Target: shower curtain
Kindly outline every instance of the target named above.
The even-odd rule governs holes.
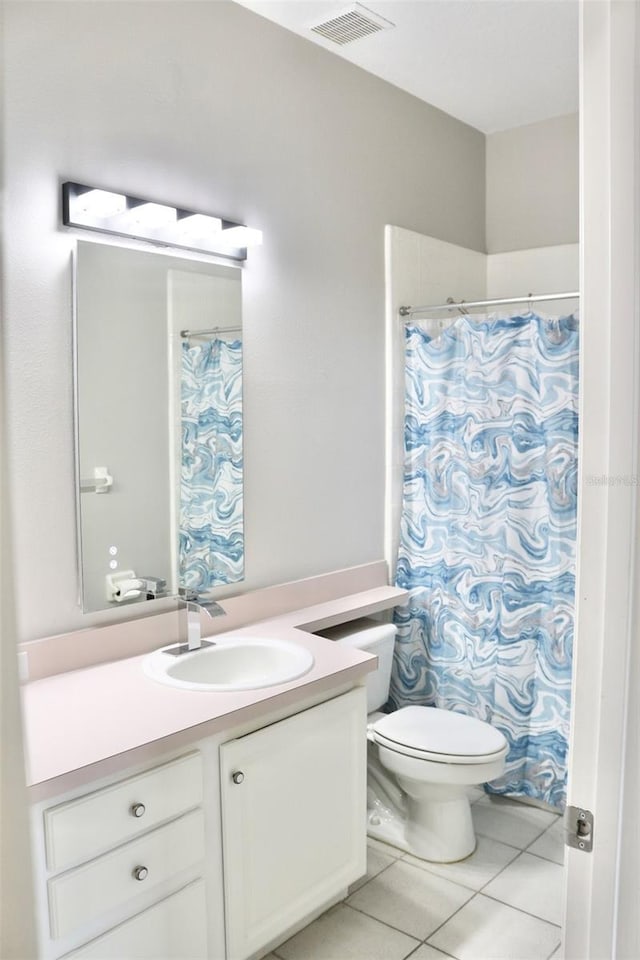
[[[410,602],[396,614],[398,633],[391,691],[391,707],[418,704],[440,706],[486,720],[502,731],[509,744],[505,775],[487,788],[490,792],[533,798],[560,809],[564,806],[568,736],[574,613],[578,411],[578,326],[575,317],[549,320],[531,313],[505,318],[463,316],[433,340],[418,324],[406,330],[405,470],[397,585],[410,591]]]
[[[242,579],[244,558],[243,540],[242,377],[242,346],[240,340],[213,339],[199,344],[183,343],[181,382],[182,446],[179,540],[180,586],[203,590]]]

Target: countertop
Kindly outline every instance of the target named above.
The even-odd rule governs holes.
[[[33,799],[52,793],[59,777],[84,771],[94,777],[102,762],[185,732],[194,740],[259,718],[340,686],[357,683],[376,667],[376,656],[317,636],[310,632],[398,605],[406,596],[406,592],[393,587],[378,587],[244,626],[224,635],[273,637],[299,644],[313,652],[314,664],[310,671],[294,681],[262,689],[220,693],[180,689],[149,679],[141,669],[145,654],[51,676],[26,684],[23,688],[23,707],[28,784]]]

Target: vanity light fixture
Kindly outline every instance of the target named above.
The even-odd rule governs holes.
[[[235,226],[229,225],[224,227],[220,235],[220,240],[228,246],[246,248],[251,246],[258,245],[262,242],[262,232],[245,226],[237,225]]]
[[[206,237],[210,240],[219,236],[223,227],[223,222],[220,218],[197,213],[190,213],[182,210],[176,221],[176,234],[186,240],[202,237]]]
[[[142,230],[160,228],[177,223],[177,212],[175,208],[151,202],[145,202],[127,206],[124,212],[117,214],[113,217],[114,222],[123,226],[128,226],[135,232]]]
[[[225,219],[149,201],[68,181],[62,184],[63,198],[63,225],[93,230],[104,233],[152,242],[160,245],[187,249],[241,261],[246,259],[248,247],[262,243],[262,232]]]
[[[89,189],[77,198],[77,212],[86,217],[104,218],[123,214],[127,208],[127,199],[125,195],[96,189]]]

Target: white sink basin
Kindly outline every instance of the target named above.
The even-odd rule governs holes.
[[[282,640],[260,637],[247,636],[243,637],[218,637],[211,641],[213,645],[191,652],[176,655],[165,652],[176,647],[165,648],[154,652],[143,660],[143,669],[146,675],[153,679],[170,685],[187,689],[214,692],[224,692],[263,688],[292,681],[308,672],[314,664],[313,654],[304,647]]]

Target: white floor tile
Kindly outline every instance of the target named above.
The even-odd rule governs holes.
[[[277,956],[285,960],[404,960],[417,946],[418,941],[343,904],[338,904],[282,945],[277,948]]]
[[[546,960],[560,941],[560,931],[558,927],[490,899],[479,893],[430,938],[430,944],[462,960]]]
[[[472,787],[469,793],[469,800],[472,804],[483,798],[487,796],[483,788],[481,787]]]
[[[524,849],[555,821],[556,814],[512,800],[501,798],[486,797],[472,805],[472,814],[476,832],[519,848]]]
[[[450,958],[450,955],[442,952],[424,943],[416,952],[410,955],[409,960],[443,960],[443,958]]]
[[[395,859],[402,857],[405,851],[372,837],[367,837],[367,845]]]
[[[565,869],[560,865],[524,852],[484,889],[485,894],[555,924],[560,924],[562,919],[563,874]]]
[[[559,817],[531,846],[527,848],[527,852],[543,857],[559,864],[564,863],[564,825],[562,817]]]
[[[366,875],[352,885],[349,889],[350,894],[354,892],[378,874],[397,859],[389,855],[370,843],[367,844],[367,868]]]
[[[472,891],[403,861],[397,861],[347,899],[347,903],[382,921],[419,939],[425,939],[473,895]]]
[[[517,849],[486,837],[478,836],[476,850],[471,856],[462,861],[449,864],[439,864],[426,861],[407,854],[402,862],[407,862],[457,883],[478,891],[497,875],[506,865],[517,857],[519,853]]]

